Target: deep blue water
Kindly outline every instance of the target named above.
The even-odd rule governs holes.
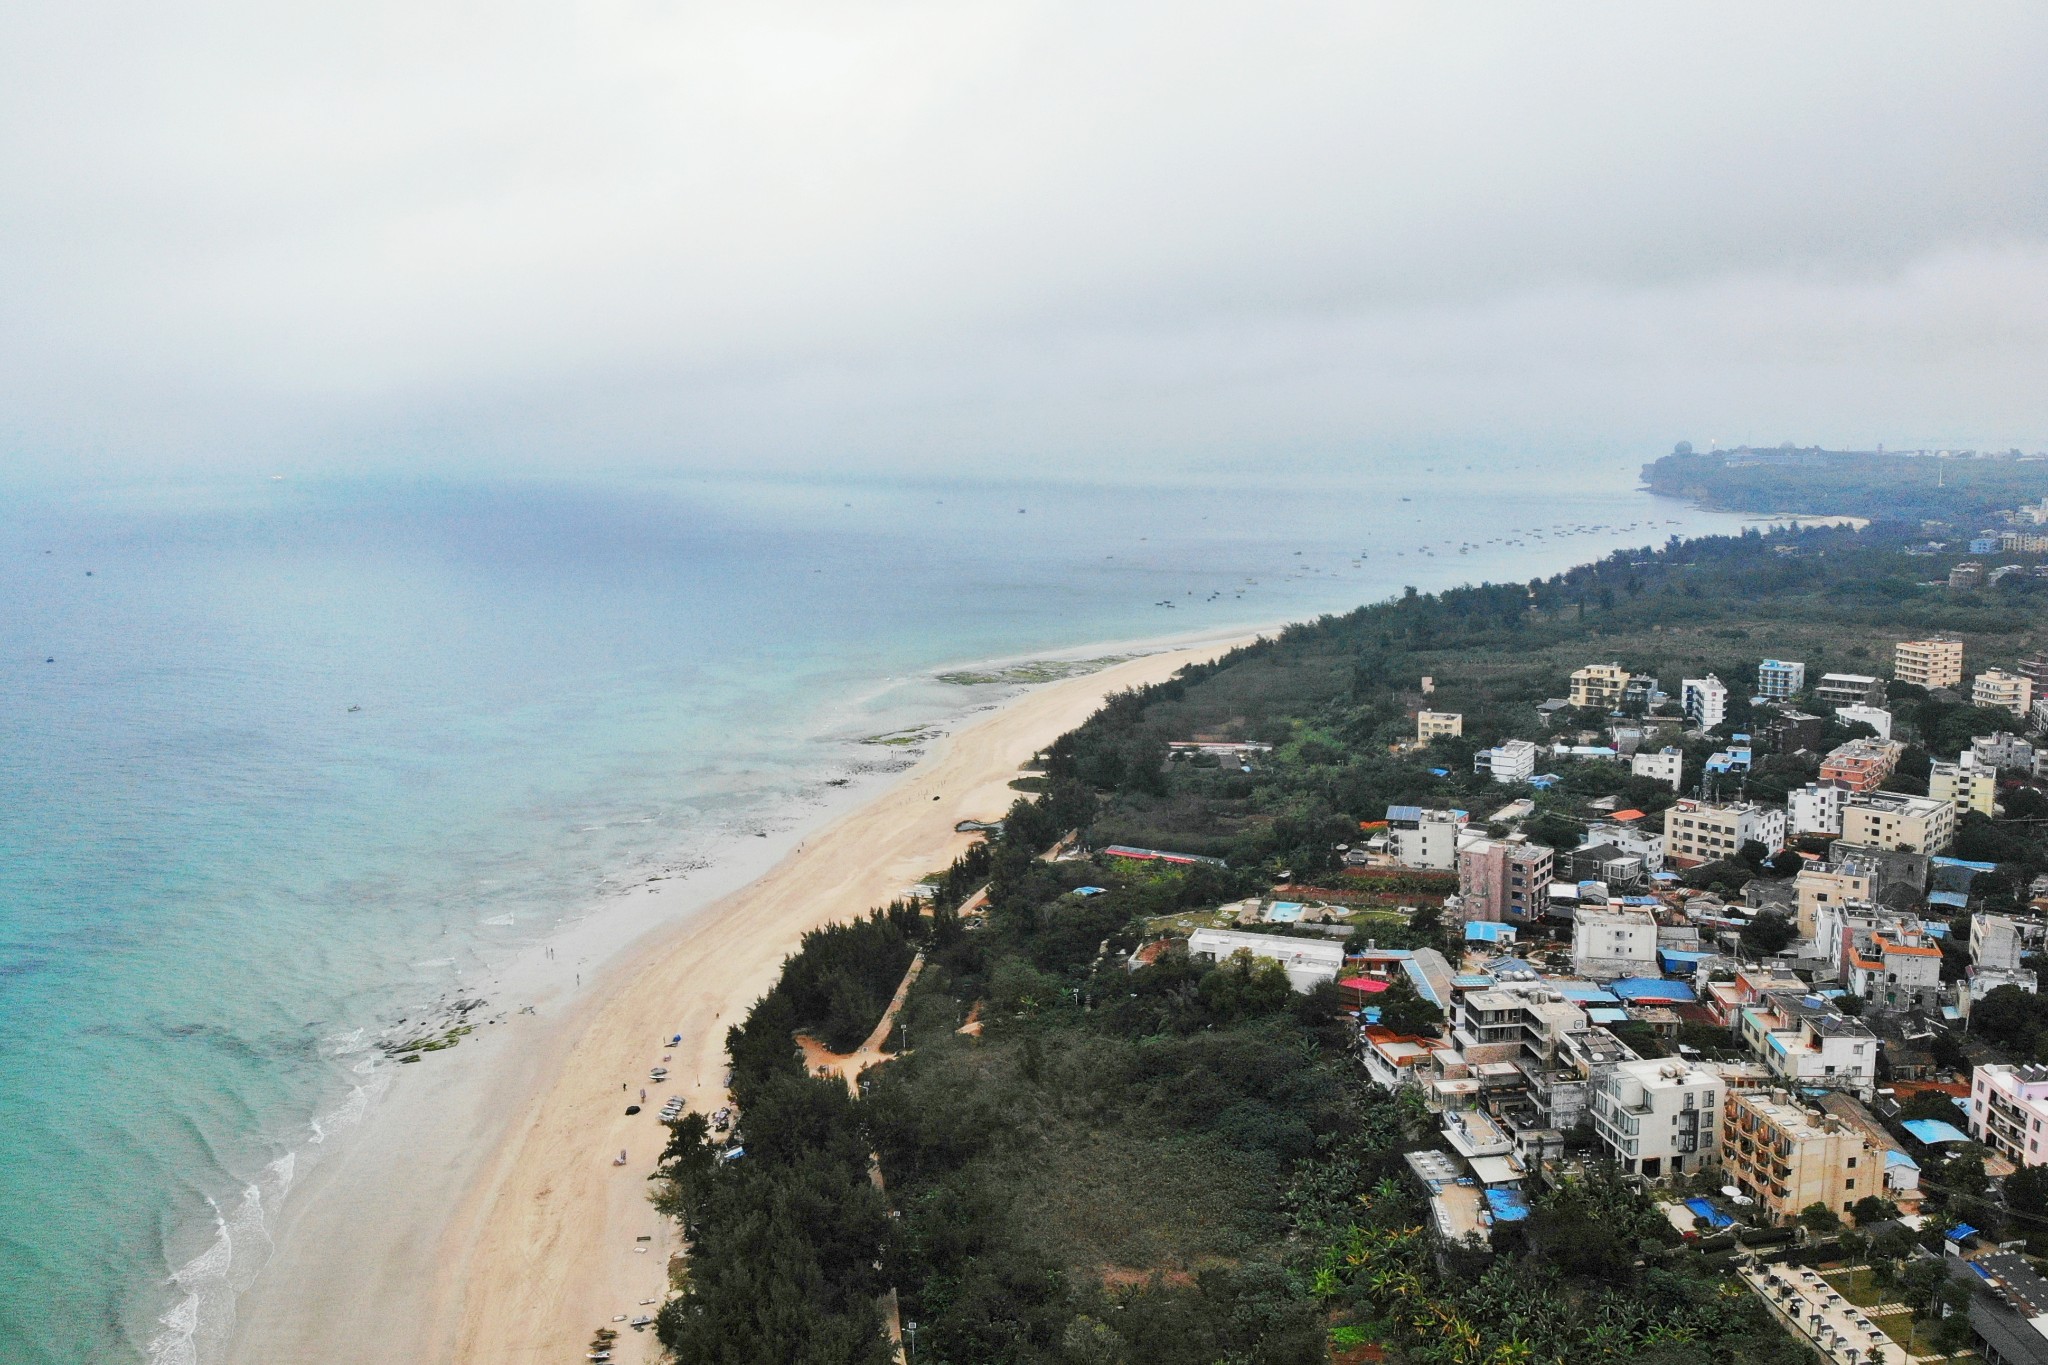
[[[208,1359],[221,1306],[260,1268],[263,1230],[302,1162],[344,1131],[373,1088],[363,1038],[454,984],[466,969],[543,935],[612,873],[726,832],[856,755],[848,740],[956,696],[928,679],[942,665],[1339,610],[1400,588],[1550,571],[1616,547],[1733,524],[1637,494],[1625,476],[1566,487],[1535,471],[1458,471],[1384,471],[1350,481],[1189,488],[685,479],[627,484],[235,482],[0,495],[0,1356],[11,1362]]]

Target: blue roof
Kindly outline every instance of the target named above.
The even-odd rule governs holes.
[[[1937,920],[1922,920],[1920,926],[1923,933],[1930,937],[1944,939],[1950,934],[1950,927],[1948,923]]]
[[[1712,960],[1719,955],[1714,953],[1670,948],[1658,948],[1658,955],[1669,962],[1675,962],[1695,965]]]
[[[1977,872],[1986,872],[1995,871],[1997,864],[1992,862],[1976,861],[1937,856],[1931,859],[1932,865],[1937,867],[1964,868]]]
[[[1502,923],[1481,921],[1468,921],[1463,928],[1466,941],[1501,942],[1513,942],[1517,933],[1514,926]]]
[[[1530,785],[1539,789],[1547,789],[1556,784],[1560,779],[1558,774],[1540,774],[1529,779]]]
[[[1425,1000],[1441,1009],[1449,1010],[1451,1002],[1441,997],[1431,983],[1422,967],[1412,956],[1402,959],[1402,966],[1410,978],[1418,993]]]
[[[1494,977],[1485,973],[1463,973],[1455,976],[1453,982],[1454,988],[1467,989],[1483,989],[1494,984]]]
[[[1590,1021],[1597,1024],[1625,1023],[1629,1017],[1626,1009],[1615,1007],[1590,1007],[1586,1012]]]
[[[1927,900],[1930,904],[1936,904],[1958,909],[1968,908],[1968,896],[1965,892],[1942,891],[1928,893]]]
[[[1947,1240],[1960,1243],[1966,1241],[1977,1234],[1978,1230],[1973,1226],[1966,1223],[1959,1223],[1944,1234]]]
[[[1652,874],[1652,880],[1663,882],[1676,882],[1682,880],[1678,873],[1664,871],[1660,871]]]
[[[1449,770],[1445,768],[1430,768],[1428,771],[1433,775],[1439,777],[1447,777],[1449,774]]]
[[[1899,1167],[1909,1167],[1916,1170],[1920,1169],[1917,1163],[1904,1152],[1895,1150],[1888,1150],[1886,1154],[1886,1168]]]
[[[1593,1003],[1618,1004],[1619,1000],[1609,992],[1598,986],[1579,984],[1559,983],[1551,987],[1567,1000],[1580,1004]]]
[[[1497,977],[1504,972],[1513,971],[1525,971],[1534,973],[1538,970],[1531,962],[1517,958],[1506,958],[1490,964],[1489,970]]]
[[[1941,1120],[1927,1119],[1904,1120],[1902,1125],[1917,1141],[1930,1146],[1952,1143],[1966,1143],[1971,1140],[1965,1133],[1952,1124]]]
[[[1485,1189],[1485,1195],[1491,1212],[1496,1222],[1509,1222],[1525,1220],[1529,1215],[1529,1206],[1520,1189],[1497,1187]]]
[[[1626,978],[1612,983],[1609,988],[1613,994],[1626,1002],[1659,1001],[1682,1003],[1695,1001],[1697,997],[1691,987],[1682,982],[1653,978]]]

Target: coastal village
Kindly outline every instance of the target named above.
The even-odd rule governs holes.
[[[2048,943],[2048,876],[1990,908],[1995,863],[1953,856],[1959,818],[2003,816],[2002,793],[2047,778],[2048,654],[1972,665],[1958,639],[1889,641],[1890,677],[1810,670],[1802,660],[1766,658],[1753,678],[1659,680],[1614,661],[1587,662],[1531,708],[1529,734],[1478,751],[1473,768],[1507,791],[1554,788],[1563,765],[1591,765],[1669,786],[1675,799],[1653,816],[1610,795],[1585,800],[1577,846],[1556,849],[1525,832],[1534,802],[1514,795],[1488,812],[1392,805],[1342,847],[1338,886],[1291,885],[1224,907],[1184,935],[1188,954],[1211,961],[1242,954],[1278,963],[1300,992],[1332,982],[1357,1023],[1356,1060],[1378,1086],[1420,1095],[1435,1118],[1441,1141],[1405,1156],[1444,1245],[1483,1249],[1502,1226],[1527,1218],[1531,1193],[1580,1173],[1590,1155],[1655,1188],[1674,1227],[1704,1246],[1748,1250],[1743,1278],[1793,1332],[1846,1365],[1939,1354],[1898,1305],[1850,1290],[1853,1272],[1777,1266],[1796,1245],[1829,1241],[1842,1262],[1881,1237],[1966,1271],[1979,1291],[1954,1308],[1986,1360],[2048,1362],[2048,1285],[2015,1250],[1966,1223],[1930,1224],[1928,1193],[1964,1185],[1986,1195],[2020,1170],[2048,1167],[2048,1067],[2007,1060],[1969,1026],[1996,992],[2037,992],[2036,956]],[[2011,725],[1932,760],[1924,793],[1895,789],[1902,754],[1886,703],[1891,686],[2011,713]],[[1776,804],[1746,799],[1745,775],[1767,753],[1813,753],[1820,775]],[[1381,886],[1398,888],[1396,919],[1444,927],[1444,948],[1377,945],[1370,926],[1390,922]],[[1176,761],[1205,757],[1252,770],[1271,745],[1194,739],[1173,745]],[[1416,706],[1413,751],[1462,733],[1462,715]],[[1199,862],[1197,855],[1112,845],[1103,854],[1133,861]],[[1754,729],[1726,731],[1733,688],[1747,688]],[[1726,864],[1755,870],[1736,894],[1700,876]],[[1380,1002],[1397,997],[1423,1002],[1434,1026],[1419,1027]],[[1716,744],[1687,791],[1685,742]],[[1967,588],[1991,577],[1968,563],[1949,582]],[[1830,726],[1854,736],[1814,754]],[[1131,961],[1178,946],[1163,936]]]

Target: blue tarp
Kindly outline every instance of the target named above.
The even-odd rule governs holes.
[[[1498,1222],[1511,1222],[1525,1220],[1529,1215],[1529,1205],[1519,1188],[1486,1188],[1485,1195],[1493,1217]]]
[[[1090,897],[1106,893],[1106,889],[1098,886],[1083,886],[1074,889],[1074,894],[1085,897]]]
[[[1956,909],[1966,909],[1968,904],[1968,893],[1957,891],[1934,891],[1927,896],[1928,903]]]
[[[1614,995],[1626,1002],[1660,1002],[1691,1003],[1697,998],[1691,987],[1682,982],[1653,978],[1627,978],[1611,983],[1609,988]]]
[[[1512,925],[1495,922],[1473,921],[1465,923],[1464,935],[1466,942],[1504,942],[1511,943],[1515,940],[1516,932]]]
[[[1732,1226],[1734,1219],[1720,1210],[1704,1197],[1696,1197],[1684,1201],[1685,1206],[1698,1217],[1706,1219],[1711,1227],[1718,1228]]]
[[[1444,768],[1432,768],[1428,770],[1432,775],[1440,778],[1449,776],[1449,770]]]
[[[1966,1223],[1960,1223],[1943,1234],[1946,1240],[1959,1244],[1966,1242],[1978,1233],[1978,1229]]]
[[[1970,1141],[1968,1135],[1947,1121],[1929,1119],[1904,1120],[1901,1125],[1918,1141],[1925,1145],[1933,1146],[1951,1143],[1966,1143]]]

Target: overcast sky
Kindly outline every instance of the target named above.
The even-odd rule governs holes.
[[[690,0],[355,0],[318,6],[263,0],[0,2],[0,460],[26,470],[293,469],[931,468],[950,462],[1056,471],[1313,467],[1444,447],[1606,461],[1662,452],[1672,440],[2048,447],[2048,7],[1899,5],[1056,4],[694,3]]]

